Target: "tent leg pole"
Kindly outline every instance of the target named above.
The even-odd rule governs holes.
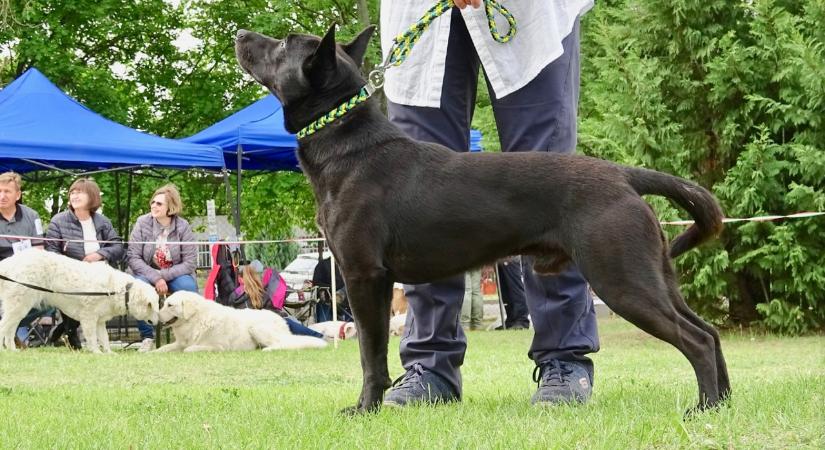
[[[236,232],[239,238],[241,236],[240,225],[241,206],[240,201],[241,194],[242,188],[242,158],[243,150],[241,145],[239,143],[237,150],[237,185],[236,189],[235,210],[235,217],[234,217]]]
[[[232,194],[232,190],[231,183],[229,177],[229,171],[225,169],[223,172],[224,183],[225,187],[226,202],[229,208],[232,215],[235,216],[236,208]],[[235,225],[237,228],[237,223]]]

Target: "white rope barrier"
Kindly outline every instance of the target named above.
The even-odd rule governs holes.
[[[325,238],[298,238],[294,239],[262,240],[239,240],[227,241],[223,240],[215,241],[167,241],[167,245],[210,245],[218,243],[225,245],[258,244],[289,243],[312,242],[325,242]],[[68,243],[73,242],[79,243],[94,242],[102,244],[116,243],[125,244],[156,244],[156,241],[130,241],[122,240],[118,241],[100,240],[68,239],[59,239],[33,236],[13,235],[6,235],[0,234],[0,238],[22,240],[55,241]],[[825,215],[825,212],[800,212],[795,214],[785,215],[777,215],[757,216],[746,218],[724,218],[722,223],[755,222],[764,222],[785,219],[791,219],[806,218]],[[672,221],[659,221],[663,225],[676,225],[680,226],[691,225],[695,223],[693,220],[676,220]]]
[[[787,219],[804,218],[825,215],[825,212],[802,212],[789,215],[778,215],[758,216],[747,218],[724,218],[722,223],[753,222],[762,222],[773,221],[781,219]],[[692,220],[678,220],[674,221],[661,221],[661,225],[690,225],[695,222]]]

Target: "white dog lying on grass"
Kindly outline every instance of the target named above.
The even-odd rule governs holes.
[[[2,304],[2,318],[0,322],[0,349],[15,350],[14,336],[19,323],[33,307],[37,307],[42,303],[59,308],[69,316],[78,320],[86,340],[86,349],[94,353],[101,353],[100,345],[107,354],[111,351],[105,323],[113,317],[127,313],[126,293],[128,289],[128,313],[137,319],[158,323],[158,295],[153,287],[102,262],[90,263],[77,260],[51,252],[38,249],[29,249],[0,261],[0,274],[13,280],[53,291],[86,293],[111,292],[113,295],[71,295],[39,291],[14,282],[0,279],[0,300]]]
[[[291,334],[285,320],[273,312],[268,310],[236,309],[207,300],[195,293],[179,290],[167,298],[159,313],[161,322],[170,327],[175,335],[175,342],[160,347],[156,352],[182,351],[188,352],[201,351],[251,350],[263,347],[264,351],[287,349],[318,348],[328,345],[323,339],[307,336],[298,336]]]

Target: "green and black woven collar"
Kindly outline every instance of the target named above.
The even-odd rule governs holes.
[[[296,135],[298,139],[302,139],[313,134],[328,124],[341,117],[358,105],[369,99],[372,93],[368,86],[364,86],[357,94],[331,111],[308,125],[299,131]]]

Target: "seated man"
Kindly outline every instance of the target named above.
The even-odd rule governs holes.
[[[4,259],[29,247],[43,248],[43,242],[35,238],[43,237],[44,233],[42,223],[37,212],[30,208],[20,203],[22,192],[22,179],[19,174],[12,172],[0,173],[0,235],[11,236],[29,236],[35,239],[23,239],[0,237],[0,260]],[[26,326],[40,313],[36,310],[32,310],[26,318],[19,325]],[[21,347],[26,344],[22,341],[18,343]]]
[[[332,321],[332,306],[330,292],[332,287],[331,266],[331,258],[328,257],[321,260],[315,267],[311,284],[312,287],[325,288],[319,291],[319,302],[316,308],[316,322]],[[336,297],[345,299],[339,302],[340,307],[338,310],[339,320],[348,321],[353,321],[352,315],[346,300],[346,290],[344,281],[339,268],[336,265]]]

